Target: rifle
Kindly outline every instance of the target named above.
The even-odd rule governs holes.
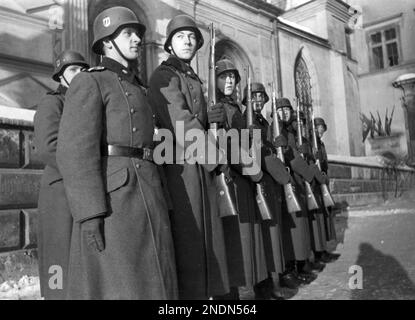
[[[222,172],[214,177],[217,189],[217,197],[219,213],[220,217],[234,216],[239,215],[235,205],[236,201],[234,185],[232,179]],[[208,98],[208,108],[212,108],[216,103],[216,83],[215,60],[215,32],[213,22],[210,27],[210,45],[209,68]],[[211,123],[210,128],[214,135],[216,141],[217,139],[217,123]]]
[[[310,183],[308,181],[304,181],[305,185],[307,202],[307,206],[308,210],[315,210],[319,208],[319,207],[314,194],[311,187]],[[297,135],[298,145],[302,145],[303,141],[302,140],[302,125],[300,117],[300,106],[298,96],[296,100],[297,104]],[[302,153],[300,157],[303,157]]]
[[[261,183],[256,183],[256,193],[255,195],[258,206],[262,220],[266,221],[267,220],[272,220],[272,216],[270,208],[268,204],[268,200],[267,199],[268,195],[264,187]],[[247,74],[247,97],[246,116],[247,128],[251,128],[253,124],[253,117],[252,96],[252,91],[251,93],[252,85],[250,75],[250,68],[248,65]],[[255,143],[256,142],[252,141],[252,148],[255,147]]]
[[[283,186],[284,187],[284,191],[287,207],[288,213],[293,213],[301,211],[301,207],[300,206],[297,198],[294,192],[293,187],[291,183],[288,183]],[[281,134],[279,123],[279,120],[276,107],[276,99],[275,82],[272,85],[272,104],[273,126],[273,131],[272,129],[274,139]],[[284,156],[282,151],[282,147],[277,147],[277,155],[281,162],[285,164]],[[290,169],[287,167],[287,172]]]
[[[316,157],[316,164],[319,170],[324,174],[321,169],[321,165],[320,160],[318,157],[319,146],[318,148],[316,130],[314,120],[314,113],[312,109],[311,110],[311,121],[313,141],[313,147]],[[329,191],[327,184],[320,184],[320,187],[323,199],[324,206],[328,208],[334,206],[334,202],[332,197]]]

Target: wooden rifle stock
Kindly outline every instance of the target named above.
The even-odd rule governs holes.
[[[266,221],[268,220],[272,220],[272,214],[269,206],[267,198],[270,196],[265,189],[263,184],[259,183],[256,183],[256,192],[255,196],[258,206],[262,220]],[[252,128],[253,124],[253,118],[252,95],[252,84],[250,74],[250,68],[248,65],[247,72],[247,100],[246,98],[247,103],[246,114],[247,128]],[[251,148],[255,147],[253,140]]]
[[[215,176],[215,180],[217,191],[217,197],[219,213],[220,217],[234,216],[239,215],[235,205],[236,201],[234,186],[232,179],[228,176],[227,176],[222,172]],[[215,60],[215,32],[213,22],[210,27],[210,46],[209,69],[208,98],[208,108],[212,108],[216,103],[216,83]],[[217,140],[217,123],[210,123],[210,129],[214,134],[214,135]]]
[[[291,183],[288,183],[283,186],[284,188],[284,192],[286,201],[287,209],[289,213],[293,213],[301,211],[301,208],[292,186]],[[276,94],[273,82],[272,103],[273,127],[273,137],[274,139],[280,135],[281,133],[279,124],[279,120],[276,107]],[[282,147],[277,147],[277,155],[280,160],[285,163]],[[289,171],[288,167],[286,171]]]
[[[319,149],[318,147],[316,130],[314,120],[314,113],[312,109],[311,110],[311,122],[313,141],[313,147],[315,155],[316,161],[316,165],[323,175],[325,175],[325,174],[321,169],[321,165],[320,160],[318,157],[318,153]],[[324,183],[325,184],[320,184],[321,193],[322,193],[323,202],[324,206],[328,208],[335,206],[334,201],[330,193],[328,186]]]
[[[304,181],[307,202],[307,206],[308,210],[315,210],[319,208],[317,201],[313,192],[310,184],[308,181]],[[298,96],[296,100],[297,104],[297,134],[298,144],[302,146],[302,124],[300,116],[300,108]],[[300,157],[303,157],[302,153]]]

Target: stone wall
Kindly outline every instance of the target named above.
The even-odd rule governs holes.
[[[342,208],[346,207],[363,206],[382,202],[400,196],[402,192],[411,188],[415,187],[415,173],[396,170],[392,168],[378,168],[360,167],[347,165],[329,164],[329,175],[331,179],[330,184],[330,189],[337,206]]]

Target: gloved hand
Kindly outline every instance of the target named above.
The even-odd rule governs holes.
[[[288,144],[288,142],[284,135],[281,135],[277,136],[274,140],[273,138],[273,143],[276,148],[283,147],[287,146]]]
[[[226,114],[223,103],[216,103],[212,108],[208,109],[207,113],[208,119],[208,123],[224,123],[226,120]]]
[[[323,158],[323,156],[322,151],[320,150],[318,150],[315,155],[315,158],[320,160],[321,162]]]
[[[330,178],[329,177],[326,173],[322,172],[325,179],[325,183],[328,187],[330,183]]]
[[[105,249],[104,230],[104,217],[97,217],[81,222],[81,231],[84,235],[87,241],[87,243],[90,248],[99,252],[103,251]]]
[[[227,174],[229,172],[230,168],[228,164],[219,164],[217,167],[217,172],[219,173],[223,173]]]
[[[249,175],[249,177],[252,181],[256,183],[260,183],[263,177],[263,172],[261,171],[263,170],[259,171],[259,173],[254,175]]]
[[[304,143],[299,146],[298,147],[298,151],[302,154],[307,155],[305,154],[309,154],[309,148],[308,144]]]

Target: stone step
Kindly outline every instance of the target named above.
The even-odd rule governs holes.
[[[359,179],[332,179],[330,182],[330,189],[333,194],[365,193],[376,192],[395,191],[397,183],[396,180],[381,180]],[[408,189],[408,184],[403,181],[398,181],[398,189]]]
[[[348,207],[352,207],[365,206],[373,204],[379,204],[383,202],[388,199],[392,199],[396,196],[394,192],[389,192],[385,193],[381,192],[362,192],[358,193],[334,194],[332,194],[334,200],[336,204],[337,209],[344,209]]]

